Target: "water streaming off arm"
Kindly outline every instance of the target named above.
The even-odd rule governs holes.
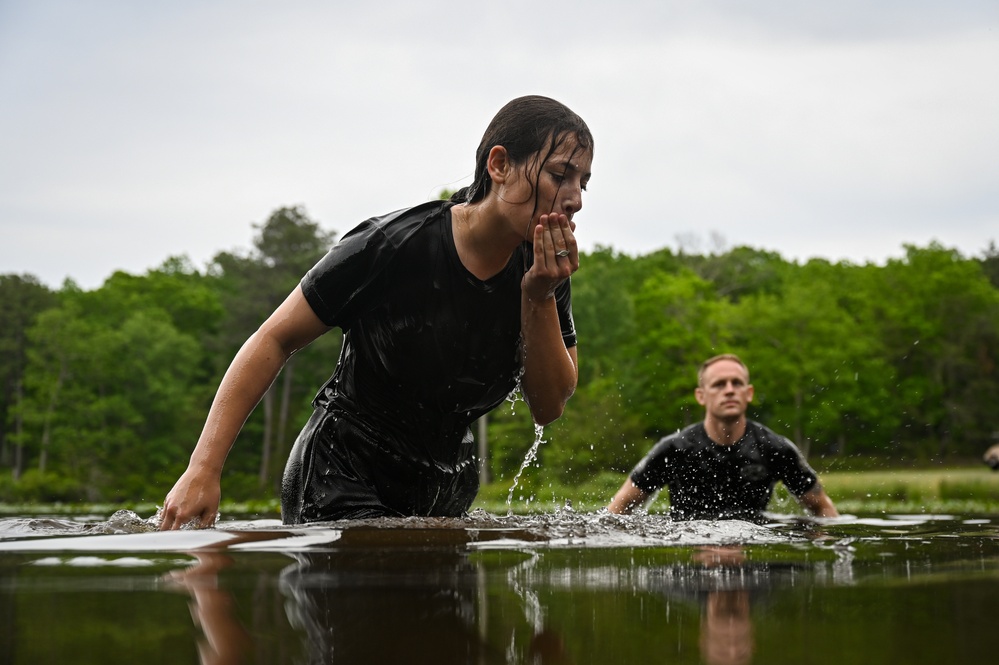
[[[519,469],[514,478],[508,494],[507,503],[507,511],[508,515],[512,515],[512,505],[514,494],[521,476],[527,467],[536,460],[538,451],[543,440],[544,427],[535,423],[535,438]]]

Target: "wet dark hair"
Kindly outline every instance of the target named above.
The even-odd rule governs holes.
[[[538,166],[532,190],[536,191],[541,169],[550,157],[570,138],[575,138],[576,150],[593,151],[593,138],[585,122],[576,114],[563,104],[547,97],[532,95],[517,98],[507,103],[495,116],[487,128],[476,151],[476,165],[472,185],[460,189],[449,199],[456,203],[475,203],[485,198],[491,189],[492,181],[486,168],[490,149],[498,145],[504,147],[512,164],[519,166],[530,160],[529,171]]]

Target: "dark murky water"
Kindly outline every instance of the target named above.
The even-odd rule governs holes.
[[[0,519],[0,661],[7,663],[736,663],[996,663],[993,629],[999,616],[999,519],[924,515],[842,519],[818,523],[784,519],[763,526],[739,522],[673,522],[661,516],[620,517],[567,512],[537,517],[498,517],[479,512],[464,520],[383,520],[287,528],[274,521],[222,521],[215,530],[160,533],[128,513],[82,521],[51,519]]]

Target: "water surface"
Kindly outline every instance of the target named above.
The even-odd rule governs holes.
[[[813,521],[775,516],[772,522],[673,522],[667,517],[578,514],[568,510],[541,516],[497,516],[478,511],[464,519],[381,519],[284,528],[277,520],[223,520],[212,530],[159,533],[149,521],[127,512],[81,519],[41,518],[0,520],[0,660],[6,663],[683,663],[995,663],[992,638],[999,600],[999,519],[987,516],[891,515]]]

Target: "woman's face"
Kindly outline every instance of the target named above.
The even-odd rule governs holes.
[[[527,239],[531,237],[534,225],[538,224],[541,214],[564,214],[571,222],[573,217],[582,207],[582,193],[586,189],[591,173],[592,152],[588,150],[579,149],[575,137],[568,137],[558,149],[543,163],[534,159],[527,159],[524,164],[514,167],[512,176],[500,189],[500,198],[516,207],[516,216],[523,219]]]

